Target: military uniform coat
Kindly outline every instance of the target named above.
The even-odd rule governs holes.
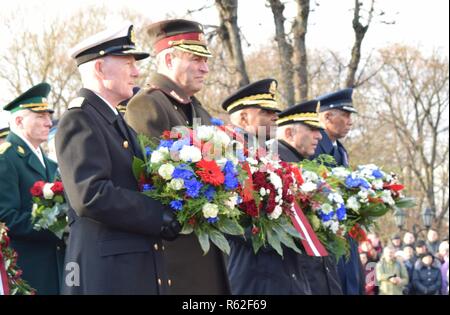
[[[347,237],[350,247],[350,256],[347,260],[343,257],[339,259],[338,266],[338,273],[341,280],[341,285],[343,293],[349,295],[362,295],[365,291],[365,274],[360,261],[357,242],[349,237]],[[321,131],[322,137],[317,147],[314,156],[311,158],[315,158],[322,154],[327,154],[334,157],[337,166],[349,167],[348,153],[342,144],[338,140],[336,149],[325,131]]]
[[[62,294],[164,294],[170,282],[165,273],[161,240],[159,234],[161,230],[164,207],[161,203],[146,196],[138,191],[138,184],[132,172],[132,160],[134,155],[141,156],[134,131],[125,124],[121,115],[116,115],[103,100],[90,90],[81,89],[78,97],[72,101],[67,112],[62,116],[56,136],[56,150],[65,189],[70,205],[69,216],[70,234],[65,262],[66,266],[65,275],[69,280],[63,287]],[[79,272],[79,284],[74,276],[77,268]]]
[[[320,257],[316,257],[305,255],[301,255],[301,262],[303,267],[306,271],[307,278],[311,288],[311,293],[315,295],[341,295],[342,291],[336,265],[335,258],[330,256]],[[304,158],[298,151],[286,142],[282,140],[278,140],[278,152],[281,160],[288,162],[301,162]]]
[[[0,146],[0,221],[4,222],[10,230],[11,246],[18,254],[18,265],[23,272],[22,278],[28,282],[39,294],[58,294],[61,282],[65,247],[64,242],[59,239],[51,232],[47,230],[37,231],[33,229],[31,221],[32,197],[30,189],[36,181],[54,182],[57,170],[57,164],[44,155],[45,168],[34,153],[33,153],[25,142],[12,131],[6,139],[5,143]]]
[[[154,74],[150,79],[148,86],[131,99],[127,107],[125,117],[130,126],[134,128],[138,133],[142,133],[159,139],[164,130],[170,130],[176,126],[185,126],[192,125],[192,118],[201,118],[200,124],[210,124],[211,117],[208,113],[194,97],[190,98],[172,81],[164,75]],[[223,253],[213,244],[205,257],[195,235],[180,235],[174,242],[165,242],[167,267],[168,274],[172,281],[172,285],[170,289],[170,294],[230,294]],[[182,107],[190,107],[189,111]],[[186,114],[190,113],[192,117]]]

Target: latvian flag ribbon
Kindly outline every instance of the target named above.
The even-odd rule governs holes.
[[[9,295],[9,292],[8,279],[5,267],[3,256],[1,250],[1,244],[0,247],[0,295]]]
[[[320,242],[312,228],[308,220],[301,209],[295,200],[293,205],[294,211],[294,215],[292,219],[294,225],[296,229],[300,234],[302,243],[306,251],[307,255],[312,256],[317,256],[319,257],[324,256],[328,256],[328,252],[325,248]]]

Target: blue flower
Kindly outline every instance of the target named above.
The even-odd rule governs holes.
[[[190,138],[188,137],[184,137],[186,138],[183,138],[174,142],[170,150],[173,151],[180,151],[185,145],[188,146],[190,145]]]
[[[210,202],[214,199],[215,195],[216,192],[214,187],[213,186],[209,186],[204,192],[204,194],[208,201]]]
[[[237,173],[233,164],[231,161],[227,161],[223,167],[223,171],[225,175],[225,181],[224,179],[225,189],[228,190],[232,190],[238,187],[239,181],[238,183],[237,177]]]
[[[145,146],[145,150],[146,156],[148,158],[151,156],[152,152],[151,148],[147,146],[146,148]]]
[[[363,187],[364,188],[369,189],[370,187],[370,185],[365,179],[357,177],[354,178],[352,175],[348,175],[345,181],[345,185],[349,188]]]
[[[185,179],[184,184],[186,188],[186,193],[189,197],[194,198],[198,197],[200,190],[203,186],[203,184],[198,181],[194,179],[190,180],[186,180]]]
[[[217,118],[211,118],[210,122],[214,125],[216,126],[220,126],[224,125],[224,122],[221,120]]]
[[[325,222],[326,222],[332,219],[334,215],[334,211],[332,211],[327,214],[323,213],[325,212],[319,211],[319,215],[324,223]]]
[[[172,175],[173,178],[180,178],[184,180],[186,180],[191,179],[195,174],[190,170],[185,168],[188,166],[185,164],[181,164],[177,167],[176,167]]]
[[[383,173],[380,170],[376,169],[372,171],[372,175],[377,179],[379,179],[383,177]]]
[[[153,188],[155,187],[150,184],[144,184],[142,187],[142,191],[144,192],[149,191],[155,189]]]
[[[217,217],[211,218],[211,217],[207,219],[208,222],[212,224],[216,223],[217,221],[218,223],[219,218]]]
[[[174,142],[173,140],[160,140],[160,141],[159,145],[157,149],[164,147],[168,148],[169,149],[170,149]]]
[[[183,201],[181,200],[174,200],[170,202],[170,206],[173,210],[177,211],[181,211],[183,206]]]
[[[346,215],[346,209],[344,204],[340,204],[340,207],[336,210],[336,214],[339,221],[343,221],[341,220],[345,219]]]

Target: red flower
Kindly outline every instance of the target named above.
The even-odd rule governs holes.
[[[253,226],[252,230],[252,234],[255,235],[259,233],[260,231],[260,229],[258,227],[254,226]]]
[[[362,242],[367,240],[367,236],[365,232],[359,225],[360,224],[356,224],[350,229],[349,233],[348,231],[350,237],[351,237],[358,242]]]
[[[51,190],[56,194],[63,194],[64,190],[64,187],[62,182],[60,181],[56,181],[52,187]]]
[[[302,174],[300,169],[296,167],[292,167],[292,172],[293,172],[296,179],[297,183],[298,186],[302,185],[304,182],[304,178],[303,180]]]
[[[259,212],[254,201],[247,201],[249,202],[244,202],[241,204],[242,209],[249,215],[252,217],[257,217],[259,214]]]
[[[32,187],[31,187],[30,191],[32,195],[33,196],[38,197],[42,197],[43,195],[43,188],[45,184],[45,182],[43,181],[36,181]]]
[[[198,169],[195,174],[199,175],[203,182],[208,183],[214,186],[218,186],[223,184],[225,179],[223,174],[221,170],[217,164],[214,160],[210,161],[207,161],[202,159],[202,160],[195,164]]]
[[[253,174],[253,182],[257,187],[258,188],[265,187],[267,183],[266,178],[266,177],[265,173],[258,171]]]
[[[194,226],[196,224],[196,220],[195,217],[191,217],[188,221],[188,224],[192,226]]]
[[[396,192],[400,191],[404,189],[404,186],[400,184],[386,184],[385,183],[384,188],[387,188],[391,190],[392,191]]]

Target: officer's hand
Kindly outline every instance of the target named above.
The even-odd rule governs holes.
[[[181,226],[179,222],[177,220],[171,209],[165,209],[163,213],[163,220],[160,235],[162,238],[168,241],[172,241],[176,239],[178,237],[179,233],[181,230]]]

